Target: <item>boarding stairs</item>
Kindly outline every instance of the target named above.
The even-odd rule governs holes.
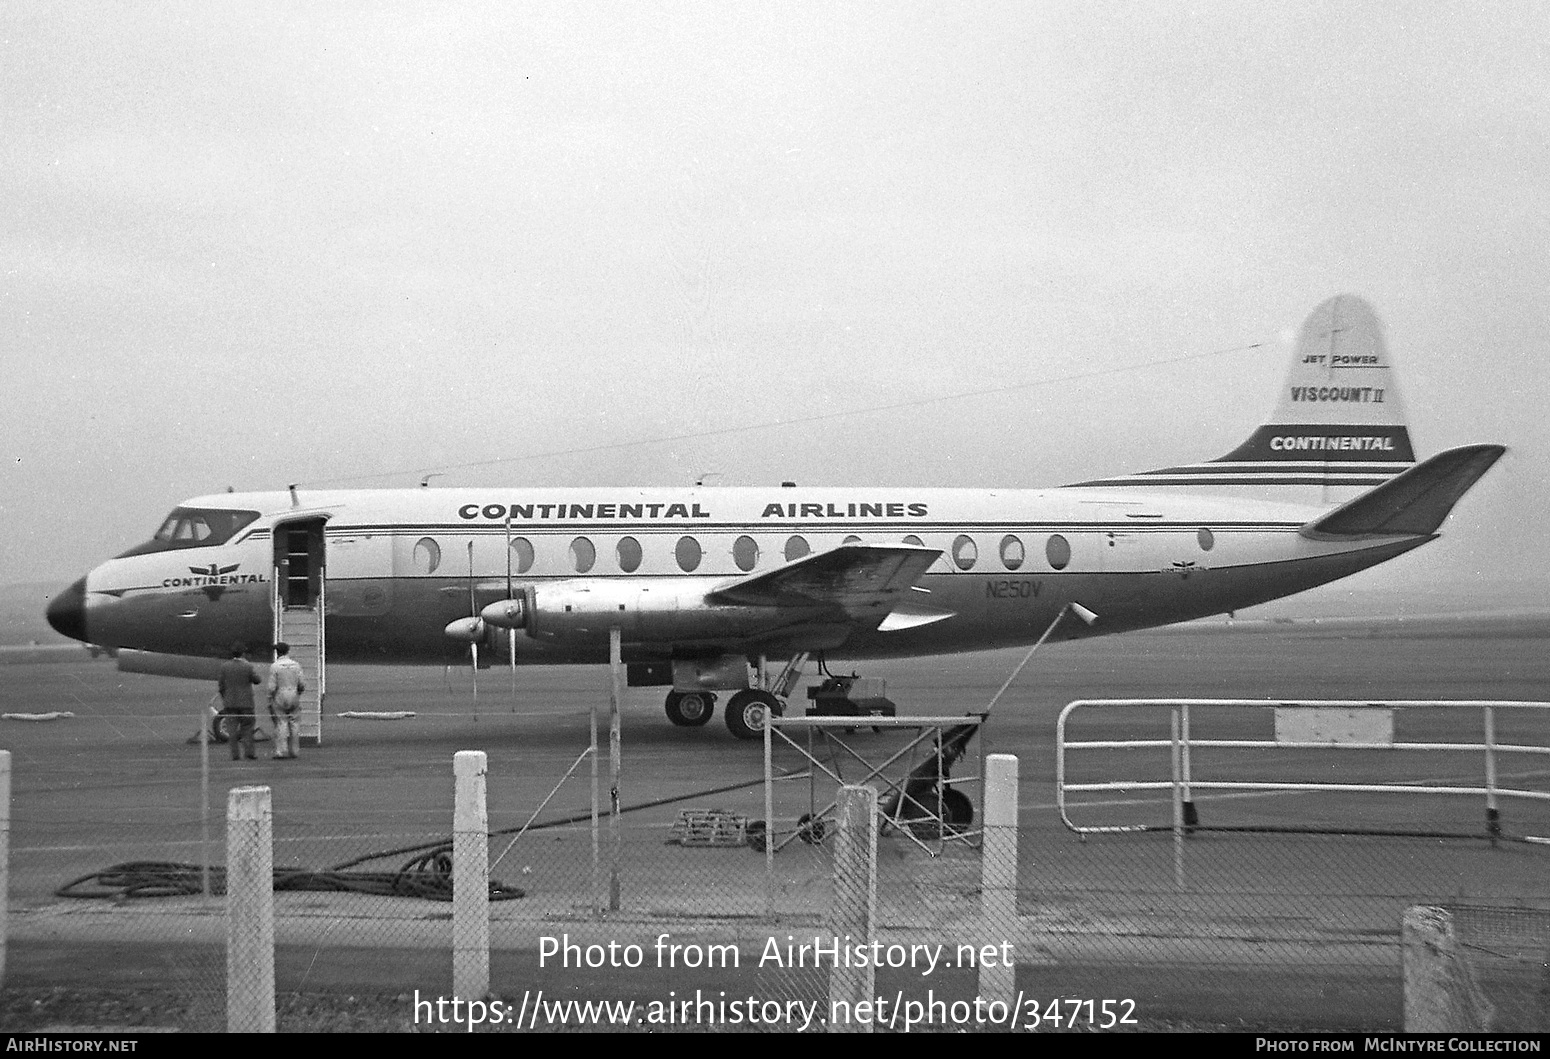
[[[301,606],[283,606],[277,598],[274,613],[274,641],[285,641],[290,646],[290,655],[301,665],[306,686],[301,698],[299,714],[299,738],[304,745],[318,745],[321,740],[322,705],[326,692],[326,662],[324,646],[324,601],[321,595],[313,604]]]

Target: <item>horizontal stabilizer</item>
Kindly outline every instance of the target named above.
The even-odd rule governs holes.
[[[1350,501],[1301,528],[1302,535],[1314,538],[1343,537],[1374,535],[1427,535],[1435,532],[1457,502],[1506,450],[1502,445],[1480,444],[1447,450],[1415,466],[1369,492]]]

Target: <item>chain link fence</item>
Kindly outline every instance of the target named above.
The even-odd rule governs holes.
[[[971,800],[972,820],[952,829],[926,818],[878,825],[871,941],[877,943],[871,1021],[888,1029],[1104,1029],[1401,1030],[1405,1013],[1400,922],[1411,905],[1446,908],[1493,1030],[1543,1030],[1549,999],[1550,848],[1513,839],[1546,832],[1533,805],[1504,808],[1494,843],[1478,802],[1439,796],[1417,815],[1411,795],[1383,793],[1357,800],[1328,792],[1195,791],[1192,825],[1174,832],[1171,791],[1099,791],[1067,807],[1077,824],[1143,825],[1154,830],[1079,835],[1062,824],[1046,777],[1025,771],[1011,798],[1022,806],[1016,824],[987,821],[980,767],[970,755],[949,778]],[[282,1029],[467,1029],[435,1003],[452,995],[452,910],[448,897],[453,785],[451,753],[399,762],[390,754],[329,761],[322,796],[300,807],[287,785],[312,762],[232,763],[211,747],[212,808],[201,814],[197,748],[186,743],[208,694],[196,688],[130,723],[103,715],[87,721],[100,735],[13,753],[16,774],[50,763],[50,778],[29,777],[10,865],[11,943],[28,948],[28,1009],[5,1008],[7,1028],[157,1026],[219,1031],[228,1023],[225,788],[237,783],[272,786],[276,1024]],[[592,759],[578,747],[498,750],[490,756],[490,990],[504,1017],[496,1026],[488,1006],[481,1028],[815,1028],[831,1021],[832,954],[855,952],[834,914],[838,816],[823,811],[840,784],[818,791],[811,764],[792,754],[774,759],[771,827],[761,778],[705,789],[692,770],[653,772],[626,744],[620,815],[612,818],[606,752],[598,763],[598,827],[592,828]],[[154,727],[153,754],[99,772],[125,723]],[[844,783],[867,779],[885,813],[896,788],[834,749],[821,759]],[[1197,774],[1237,781],[1253,774],[1247,751],[1225,750],[1222,759],[1196,758]],[[1127,782],[1169,778],[1167,755],[1124,773]],[[1303,776],[1335,776],[1342,751],[1314,755]],[[891,735],[861,733],[869,752],[886,751]],[[1464,758],[1442,758],[1434,775],[1462,774]],[[659,755],[654,767],[680,769],[682,755]],[[390,791],[407,783],[421,795],[397,801]]]

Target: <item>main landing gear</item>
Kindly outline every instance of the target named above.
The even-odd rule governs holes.
[[[772,692],[750,689],[735,693],[728,702],[725,712],[726,725],[734,737],[744,740],[750,740],[762,738],[767,717],[771,715],[778,717],[784,715],[785,703]]]
[[[751,657],[745,661],[734,656],[712,661],[694,675],[701,687],[669,691],[664,704],[666,715],[676,727],[697,727],[706,724],[712,716],[717,695],[703,686],[735,691],[725,706],[725,722],[732,735],[739,740],[757,740],[762,738],[767,717],[784,715],[787,698],[800,678],[810,654],[803,651],[790,658],[777,676],[773,673],[765,656]]]
[[[688,727],[704,726],[711,718],[716,700],[716,696],[709,692],[698,691],[684,692],[673,691],[668,694],[665,703],[665,710],[669,719],[675,726]]]
[[[784,713],[785,702],[770,692],[751,689],[738,692],[731,697],[725,709],[725,721],[730,732],[738,739],[752,740],[761,738],[765,719],[770,713],[780,717]],[[681,692],[673,691],[668,694],[665,701],[665,713],[673,725],[683,727],[697,727],[705,725],[712,717],[717,697],[712,692],[698,691]]]

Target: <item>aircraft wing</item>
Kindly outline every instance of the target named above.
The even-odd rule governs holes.
[[[706,596],[711,603],[757,606],[801,608],[828,607],[841,612],[848,620],[858,622],[881,622],[898,608],[913,613],[920,611],[918,594],[912,591],[916,581],[941,554],[939,549],[907,545],[854,544],[810,555],[770,571],[758,573],[724,584]]]

